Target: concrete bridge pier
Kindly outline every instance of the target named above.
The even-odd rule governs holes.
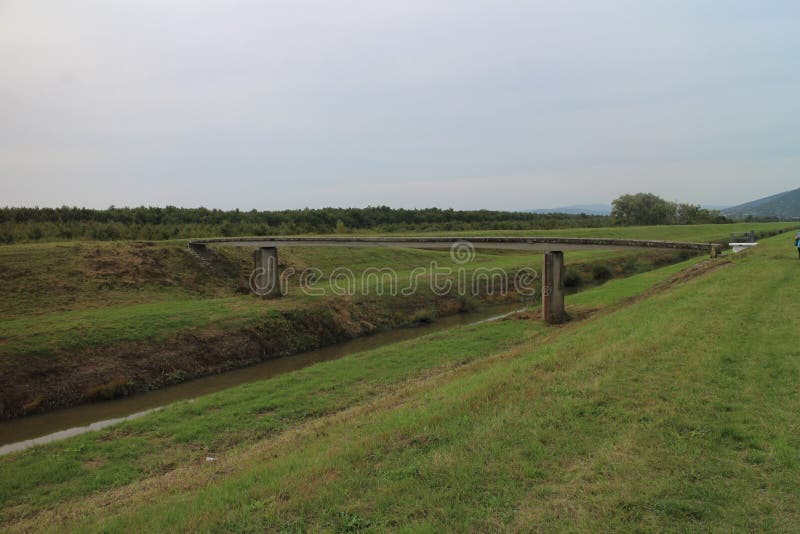
[[[562,251],[547,251],[544,255],[542,275],[542,314],[544,321],[550,324],[556,324],[564,322],[567,318],[565,310],[564,297],[565,292],[564,287],[564,279],[563,275],[564,267],[564,256]]]
[[[278,273],[278,256],[276,247],[260,247],[254,251],[254,272],[250,279],[251,289],[264,298],[273,298],[281,296],[281,290]]]

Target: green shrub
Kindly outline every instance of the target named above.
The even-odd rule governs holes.
[[[410,322],[413,324],[427,324],[432,323],[435,319],[436,315],[435,311],[429,308],[424,308],[416,311],[412,316]]]
[[[478,300],[475,298],[468,295],[458,295],[459,313],[465,313],[472,312],[476,311],[479,306]]]
[[[621,271],[626,274],[633,274],[639,271],[639,265],[636,257],[629,257],[622,263],[621,267]]]
[[[577,270],[573,269],[568,269],[564,276],[564,287],[577,287],[581,285],[583,281],[580,274]]]
[[[613,277],[611,270],[607,266],[603,265],[595,265],[592,269],[592,278],[597,281],[605,281]]]

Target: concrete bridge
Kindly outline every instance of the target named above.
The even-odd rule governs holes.
[[[565,317],[563,272],[564,266],[563,251],[578,250],[639,248],[649,249],[686,250],[707,253],[716,258],[718,250],[718,244],[669,241],[593,238],[529,237],[244,237],[239,238],[221,238],[194,240],[189,243],[189,248],[197,253],[206,250],[208,245],[247,247],[256,249],[254,255],[255,267],[264,269],[269,285],[274,289],[267,297],[280,297],[280,286],[278,279],[277,247],[387,247],[429,249],[448,249],[460,243],[467,242],[475,249],[518,250],[544,253],[542,273],[542,318],[549,323],[560,323]]]

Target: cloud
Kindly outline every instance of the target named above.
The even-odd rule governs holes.
[[[79,3],[7,0],[0,7],[0,196],[3,204],[108,206],[141,204],[257,208],[376,204],[510,209],[606,201],[623,192],[650,191],[688,202],[734,203],[796,186],[796,139],[800,137],[800,61],[798,57],[800,8],[793,2],[691,2],[563,3],[519,1],[372,2],[305,0],[293,2],[84,1]]]

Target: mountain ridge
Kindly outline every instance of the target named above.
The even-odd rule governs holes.
[[[786,191],[761,198],[722,210],[723,215],[731,218],[740,219],[748,217],[776,217],[781,219],[796,218],[800,218],[800,188]]]

